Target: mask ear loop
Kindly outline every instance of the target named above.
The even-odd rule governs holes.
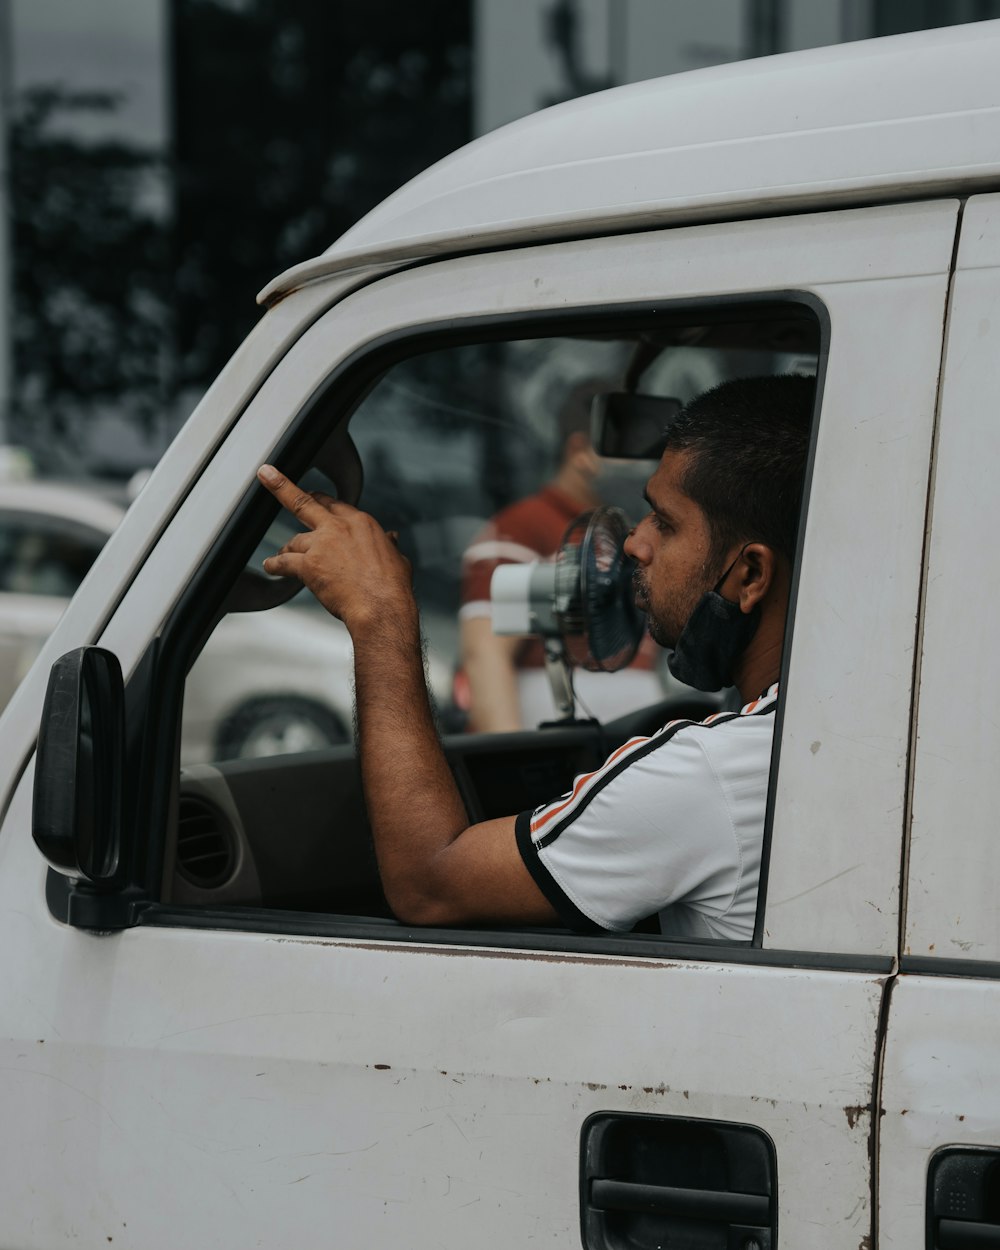
[[[719,594],[721,587],[727,578],[750,544],[748,541],[741,548],[732,562],[721,576],[713,588],[713,593]]]
[[[735,558],[730,566],[726,570],[712,588],[712,594],[719,595],[723,594],[720,588],[722,584],[734,569],[739,562],[741,556],[753,540],[751,538],[750,542],[745,542],[736,553]],[[725,599],[725,595],[721,596]]]

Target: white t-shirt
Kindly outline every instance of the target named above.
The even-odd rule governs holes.
[[[670,937],[749,940],[753,935],[778,685],[736,713],[718,713],[701,722],[671,721],[652,736],[632,739],[613,753],[600,769],[577,778],[570,793],[517,818],[517,844],[532,876],[565,923],[575,929],[630,930],[639,919],[660,912],[661,931]]]

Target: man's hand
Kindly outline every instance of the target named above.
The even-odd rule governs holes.
[[[267,573],[299,578],[331,614],[342,620],[353,635],[379,620],[394,621],[415,617],[411,565],[397,550],[394,535],[387,534],[370,515],[323,494],[306,492],[267,464],[258,469],[258,479],[286,509],[308,528],[291,539],[278,554],[263,561]]]

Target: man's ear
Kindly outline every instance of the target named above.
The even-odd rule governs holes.
[[[744,547],[735,570],[739,578],[737,590],[741,612],[748,614],[756,607],[765,601],[780,581],[782,568],[781,558],[775,550],[764,543],[754,542]]]

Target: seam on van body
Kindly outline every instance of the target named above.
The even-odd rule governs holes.
[[[897,958],[903,958],[907,953],[905,945],[908,905],[908,889],[915,775],[915,761],[919,720],[919,708],[931,535],[933,530],[933,517],[943,385],[957,270],[959,248],[966,203],[964,199],[959,202],[942,319],[942,333],[930,451],[921,558],[921,570],[916,615],[911,693],[909,739],[907,752],[900,871],[899,902],[899,925],[897,943]]]

